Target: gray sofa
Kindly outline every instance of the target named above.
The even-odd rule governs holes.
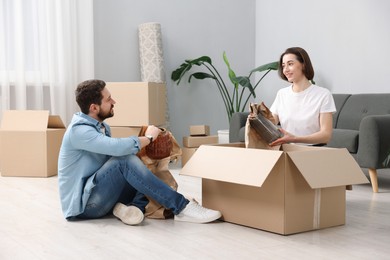
[[[341,148],[346,148],[351,154],[362,168],[367,168],[369,173],[372,186],[374,192],[378,192],[377,169],[388,168],[390,165],[386,163],[390,152],[390,94],[333,94],[337,110],[333,117],[333,133],[331,141],[326,145],[330,147]],[[231,119],[229,131],[229,142],[245,142],[245,125],[248,112],[242,113],[235,113]]]

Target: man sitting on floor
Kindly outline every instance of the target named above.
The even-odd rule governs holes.
[[[148,202],[147,196],[155,200],[166,208],[171,209],[177,221],[182,221],[198,223],[204,223],[211,222],[221,217],[221,212],[202,207],[194,200],[189,200],[167,185],[153,174],[136,155],[141,149],[155,140],[161,130],[154,126],[148,126],[144,137],[132,136],[125,138],[112,138],[109,125],[104,122],[105,119],[114,116],[114,100],[105,86],[105,82],[100,80],[88,80],[79,84],[76,90],[76,100],[81,110],[75,114],[64,136],[59,156],[58,171],[59,189],[63,213],[66,219],[77,218],[85,219],[100,218],[112,212],[115,216],[127,225],[136,225],[141,223],[144,218],[145,207]]]

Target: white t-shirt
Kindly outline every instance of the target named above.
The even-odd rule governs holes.
[[[292,134],[298,136],[304,136],[312,134],[320,130],[320,113],[324,113],[329,112],[334,113],[336,110],[335,104],[332,95],[328,89],[314,85],[312,85],[302,92],[293,92],[292,84],[291,86],[278,90],[276,98],[270,109],[272,113],[278,115],[281,127]]]

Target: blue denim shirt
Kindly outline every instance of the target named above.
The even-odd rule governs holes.
[[[58,159],[58,174],[59,188],[62,210],[66,219],[81,214],[84,210],[92,189],[95,186],[94,181],[95,173],[111,156],[121,156],[139,153],[140,147],[140,142],[138,136],[132,136],[125,138],[112,138],[110,128],[106,123],[102,123],[81,112],[77,112],[74,116],[64,135]],[[101,130],[102,124],[105,128],[105,135]]]

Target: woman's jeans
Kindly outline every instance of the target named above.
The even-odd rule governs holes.
[[[92,190],[85,209],[83,213],[78,216],[80,218],[98,218],[106,215],[111,212],[116,203],[120,202],[127,205],[133,205],[145,212],[145,208],[149,201],[144,195],[148,196],[156,201],[165,208],[170,209],[176,215],[180,213],[189,202],[183,195],[177,192],[153,174],[136,155],[130,155],[119,157],[111,157],[96,173],[94,181],[96,185]]]

